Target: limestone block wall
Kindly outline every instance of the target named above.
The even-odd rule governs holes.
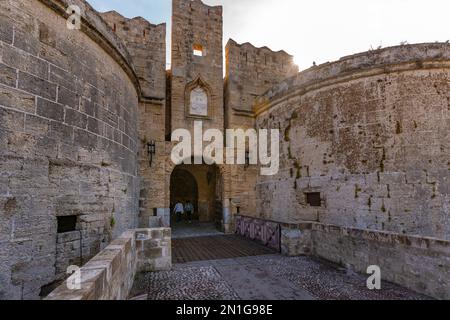
[[[312,254],[311,225],[310,223],[305,223],[301,224],[292,225],[288,224],[283,224],[281,227],[281,253],[284,255],[291,256],[308,255]]]
[[[114,33],[122,40],[130,54],[135,70],[139,78],[143,97],[151,98],[155,98],[159,100],[164,100],[165,95],[166,61],[166,24],[164,23],[157,25],[152,24],[140,16],[128,20],[116,11],[108,11],[110,12],[100,13],[101,17],[105,20]]]
[[[6,0],[0,2],[0,240],[0,299],[35,299],[45,294],[54,283],[64,277],[66,265],[85,263],[125,230],[137,226],[139,183],[137,175],[137,125],[139,84],[128,53],[120,41],[92,8],[83,0],[70,1],[82,7],[83,23],[81,31],[66,29],[66,13],[68,1]],[[63,217],[74,216],[74,222],[63,228]]]
[[[222,129],[224,113],[223,108],[223,51],[222,47],[223,29],[222,6],[207,6],[200,0],[187,1],[183,0],[174,0],[172,18],[172,51],[171,74],[171,129],[174,130],[178,128],[193,129],[193,121],[198,120],[203,121],[204,128]],[[188,107],[186,103],[187,86],[200,78],[209,95],[209,112],[208,117],[190,117],[188,113]],[[203,51],[203,56],[194,56],[194,49],[195,45],[200,45]]]
[[[164,190],[165,160],[166,155],[165,148],[165,127],[166,117],[165,113],[166,91],[166,23],[155,25],[140,17],[128,19],[114,11],[100,13],[113,32],[122,40],[130,54],[132,62],[138,76],[142,92],[141,101],[139,105],[138,130],[138,168],[141,179],[141,185],[139,199],[139,227],[149,227],[150,220],[154,220],[157,209],[165,208],[163,188]],[[152,141],[156,142],[156,153],[153,157],[151,166],[146,144]]]
[[[365,274],[369,266],[375,265],[380,267],[382,281],[389,281],[411,289],[417,292],[439,299],[450,299],[450,271],[449,267],[450,251],[450,242],[434,238],[406,235],[390,232],[366,230],[316,223],[304,223],[296,225],[282,225],[282,243],[283,253],[291,256],[302,255],[314,255],[342,265],[351,270]]]
[[[392,282],[438,299],[448,300],[450,296],[450,267],[449,263],[450,255],[450,242],[434,238],[400,235],[395,233],[357,230],[352,229],[315,224],[312,230],[312,244],[315,255],[342,264],[358,272],[366,273],[368,265],[376,265],[380,267],[382,280]]]
[[[253,113],[253,106],[256,98],[264,93],[272,87],[285,79],[298,73],[298,67],[294,64],[292,56],[283,51],[275,52],[266,47],[258,48],[249,43],[239,44],[230,38],[225,48],[226,62],[226,78],[225,97],[230,124],[234,124],[231,114],[241,112]]]
[[[259,99],[256,108],[258,128],[281,128],[281,147],[280,171],[278,175],[258,178],[257,191],[260,217],[287,223],[311,221],[350,227],[450,239],[450,192],[449,141],[450,121],[450,45],[437,43],[394,47],[343,58],[339,61],[311,68],[277,85]],[[319,203],[312,201],[317,195]]]
[[[266,47],[258,48],[249,43],[239,44],[230,38],[225,48],[226,66],[226,71],[224,92],[225,114],[225,127],[247,129],[255,127],[255,120],[252,108],[257,97],[263,94],[273,86],[298,72],[298,67],[294,64],[292,56],[283,51],[275,52]],[[256,181],[258,168],[254,166],[247,167],[239,166],[226,166],[225,171],[231,185],[230,195],[231,199],[232,214],[243,214],[251,216],[256,216]]]
[[[137,258],[136,272],[148,272],[167,271],[172,268],[172,257],[171,234],[171,228],[151,228],[149,229],[135,229],[136,237]]]
[[[123,300],[127,299],[134,282],[135,276],[137,272],[165,271],[170,270],[172,266],[171,257],[171,238],[170,229],[160,228],[153,229],[138,229],[126,231],[80,269],[79,272],[71,276],[66,282],[50,293],[46,300]],[[73,286],[77,284],[75,277],[79,276],[79,289],[68,288],[67,282]]]
[[[166,160],[168,156],[166,149],[165,134],[165,127],[164,129],[165,120],[164,105],[153,103],[140,103],[139,110],[139,124],[138,163],[139,175],[141,178],[141,186],[139,198],[139,205],[140,209],[139,220],[139,227],[148,227],[149,220],[156,214],[158,209],[168,207],[166,203],[165,192]],[[148,153],[148,143],[155,142],[156,154],[151,157]]]

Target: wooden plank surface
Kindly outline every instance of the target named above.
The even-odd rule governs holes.
[[[271,254],[277,253],[276,251],[252,241],[235,235],[225,235],[221,236],[199,237],[194,238],[172,239],[173,259],[173,263],[183,263],[197,261],[202,261],[224,259]]]

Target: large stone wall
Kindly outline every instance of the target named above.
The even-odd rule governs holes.
[[[437,43],[394,47],[343,58],[339,61],[311,68],[277,85],[260,98],[256,107],[258,128],[281,128],[280,173],[272,177],[259,177],[257,189],[259,216],[280,222],[295,223],[307,220],[350,227],[450,239],[449,203],[450,199],[449,135],[450,131],[450,45]],[[308,205],[306,193],[320,192],[321,202],[319,207]]]
[[[125,300],[129,298],[130,291],[133,285],[136,273],[143,272],[168,271],[172,268],[171,247],[171,231],[167,228],[155,228],[151,229],[143,229],[127,230],[97,255],[71,276],[60,286],[49,294],[46,300]]]
[[[122,40],[130,54],[133,65],[139,78],[143,97],[150,98],[163,101],[166,93],[165,85],[166,73],[166,23],[156,25],[152,24],[143,18],[139,17],[128,19],[124,17],[115,11],[108,11],[110,12],[100,13],[101,17],[105,20],[116,35]]]
[[[223,104],[223,29],[222,6],[213,7],[205,5],[199,0],[188,1],[182,0],[173,0],[172,27],[172,51],[171,74],[171,129],[185,128],[191,130],[195,120],[203,121],[204,128],[223,129]],[[189,93],[188,85],[200,79],[209,95],[209,113],[207,117],[200,117],[190,116],[188,112],[187,97]],[[203,50],[203,56],[194,55],[194,45],[200,45]]]
[[[424,294],[439,299],[450,299],[449,261],[450,257],[450,242],[434,238],[426,237],[403,235],[397,233],[381,231],[365,230],[318,223],[304,223],[296,225],[282,225],[282,253],[293,256],[300,255],[312,255],[323,258],[346,267],[349,271],[366,273],[369,266],[375,265],[380,267],[382,281],[390,281]]]
[[[154,220],[154,215],[163,208],[167,208],[163,191],[165,182],[166,134],[165,130],[166,114],[165,106],[166,100],[166,24],[153,25],[141,17],[128,19],[113,10],[105,13],[101,13],[102,18],[106,20],[109,26],[125,44],[129,52],[141,84],[142,94],[141,101],[139,105],[138,130],[139,139],[138,148],[138,168],[141,179],[141,186],[139,200],[139,227],[150,227],[150,221]],[[156,153],[153,157],[151,165],[146,145],[152,141],[156,143]]]
[[[225,115],[224,121],[226,129],[247,129],[255,127],[255,118],[252,108],[257,97],[263,94],[270,88],[289,77],[298,73],[298,67],[294,64],[292,56],[283,51],[275,52],[266,47],[258,48],[249,43],[239,44],[230,38],[225,48],[226,64],[226,71],[224,91]],[[255,186],[259,168],[255,166],[244,167],[242,166],[226,166],[225,175],[230,184],[227,198],[231,199],[230,205],[233,214],[243,214],[251,216],[256,215],[256,191]]]
[[[139,84],[128,53],[120,41],[91,7],[82,0],[70,1],[83,9],[83,29],[72,31],[66,28],[66,1],[6,0],[0,2],[0,239],[0,299],[34,299],[45,293],[49,285],[65,276],[65,270],[68,265],[85,263],[125,230],[137,226],[139,183],[137,176],[137,125]],[[57,217],[76,216],[75,231],[57,234]]]
[[[252,108],[255,102],[256,98],[263,94],[272,87],[286,79],[298,73],[298,67],[294,64],[292,56],[283,51],[275,52],[266,47],[258,48],[249,43],[239,44],[230,38],[225,48],[226,60],[225,98],[227,109],[227,127],[242,126],[245,120],[239,119],[239,116],[252,115],[253,111]],[[253,121],[251,121],[248,126],[253,128]]]

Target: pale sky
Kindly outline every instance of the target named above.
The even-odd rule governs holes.
[[[411,43],[446,41],[450,39],[450,0],[307,0],[203,0],[210,5],[222,5],[224,9],[224,45],[230,37],[239,43],[250,42],[258,47],[267,46],[273,50],[283,50],[295,56],[295,60],[301,70],[310,67],[314,61],[318,64],[336,60],[344,56],[361,52],[374,48],[397,45],[404,41]],[[87,0],[99,11],[115,10],[127,17],[142,16],[153,23],[168,22],[168,35],[170,35],[171,0]]]

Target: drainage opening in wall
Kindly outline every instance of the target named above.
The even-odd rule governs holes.
[[[57,217],[57,232],[59,233],[63,233],[67,232],[76,231],[77,216],[61,216]]]
[[[46,297],[53,291],[58,287],[65,281],[63,280],[58,280],[46,285],[45,285],[41,287],[39,295],[41,298],[45,298]]]
[[[321,207],[321,193],[319,192],[311,192],[309,193],[305,193],[306,197],[306,201],[309,206],[314,207]]]

